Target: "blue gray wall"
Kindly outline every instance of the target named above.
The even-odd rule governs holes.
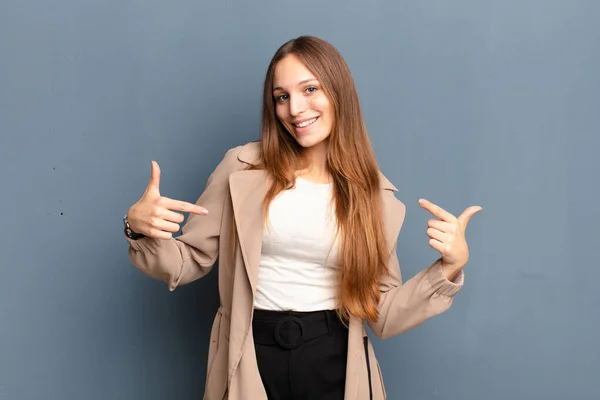
[[[457,214],[473,203],[485,208],[471,220],[468,236],[472,252],[465,285],[450,311],[399,337],[375,342],[390,399],[600,399],[600,314],[598,310],[600,219],[599,205],[600,3],[592,0],[315,1],[67,0],[3,0],[0,7],[0,399],[200,399],[203,391],[209,327],[218,303],[215,274],[172,293],[131,266],[122,234],[121,217],[145,190],[152,158],[159,161],[163,171],[161,191],[168,196],[194,202],[225,149],[258,138],[261,84],[268,61],[280,43],[302,34],[318,35],[338,46],[350,65],[358,85],[366,120],[383,171],[400,189],[398,196],[409,207],[398,248],[404,275],[409,278],[437,256],[428,246],[425,231],[428,215],[415,203],[422,196]]]

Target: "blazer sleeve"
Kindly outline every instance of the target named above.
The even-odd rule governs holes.
[[[146,237],[134,241],[124,236],[129,244],[129,256],[133,264],[144,273],[153,278],[166,282],[172,292],[177,286],[192,282],[204,276],[211,270],[217,259],[219,247],[219,239],[224,205],[229,194],[229,175],[240,168],[241,163],[237,158],[240,147],[229,150],[208,179],[204,191],[195,203],[207,209],[209,213],[203,216],[190,214],[182,229],[182,233],[179,237],[166,240]]]
[[[391,252],[388,263],[389,275],[383,279],[380,286],[381,296],[379,306],[379,318],[377,322],[368,321],[369,326],[377,337],[384,339],[394,336],[409,330],[419,325],[428,319],[447,310],[452,304],[453,296],[462,288],[464,281],[464,275],[462,271],[453,282],[448,280],[442,273],[441,258],[425,269],[421,271],[412,278],[403,283],[399,261],[397,255],[397,244],[395,244]],[[400,203],[402,214],[401,225],[404,219],[405,206],[397,200],[394,201]]]

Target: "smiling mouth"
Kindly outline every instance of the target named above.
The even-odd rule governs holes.
[[[298,123],[293,123],[292,125],[298,128],[303,128],[308,126],[316,122],[319,117],[317,117]]]

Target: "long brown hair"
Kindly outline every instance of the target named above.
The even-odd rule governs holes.
[[[327,167],[333,179],[333,199],[340,241],[338,260],[340,264],[338,302],[338,312],[343,319],[353,316],[374,321],[378,320],[378,306],[380,298],[380,279],[388,273],[387,264],[389,254],[383,230],[380,181],[378,165],[363,120],[357,92],[348,66],[336,48],[324,40],[309,36],[301,36],[286,43],[277,50],[267,70],[264,86],[262,117],[262,166],[273,180],[264,200],[263,209],[266,222],[270,203],[280,192],[293,186],[295,182],[295,172],[305,167],[302,155],[303,149],[286,129],[276,116],[273,89],[275,67],[279,61],[292,54],[299,58],[320,82],[334,109],[334,124],[329,139]]]

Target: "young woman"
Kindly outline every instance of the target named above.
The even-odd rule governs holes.
[[[458,218],[424,199],[419,204],[435,216],[428,224],[429,245],[440,252],[440,259],[403,284],[395,246],[405,214],[405,206],[395,198],[396,188],[380,173],[363,121],[353,79],[343,58],[333,46],[319,38],[305,36],[289,41],[276,51],[265,78],[261,141],[230,149],[210,177],[196,205],[163,197],[159,191],[160,169],[154,161],[149,185],[140,200],[130,208],[125,220],[130,259],[143,273],[166,282],[171,290],[205,276],[218,259],[220,304],[211,332],[205,399],[385,399],[385,391],[379,366],[365,328],[365,321],[378,337],[386,338],[403,332],[448,309],[463,283],[463,270],[469,258],[465,236],[466,224],[481,207],[470,207]],[[184,218],[178,211],[191,213],[179,237],[173,238]]]

